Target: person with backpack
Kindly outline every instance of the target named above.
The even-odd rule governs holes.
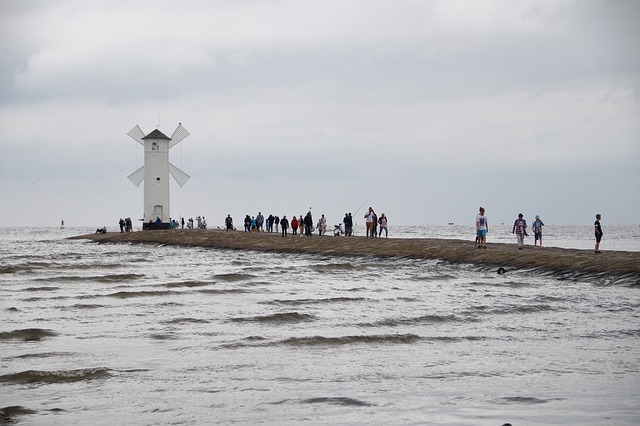
[[[388,238],[388,230],[387,225],[388,221],[386,216],[383,212],[378,220],[378,223],[380,227],[379,234],[377,234],[381,237],[382,233],[383,229],[385,233],[385,238]]]

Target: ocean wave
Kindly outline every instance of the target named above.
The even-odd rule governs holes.
[[[297,337],[289,338],[276,343],[293,346],[334,346],[358,344],[410,344],[415,342],[421,340],[421,337],[414,334],[393,334],[389,335],[362,335],[335,337],[314,336],[312,337]]]
[[[79,303],[73,305],[61,307],[60,309],[63,310],[87,309],[94,309],[103,308],[107,307],[105,305],[95,304],[85,304]]]
[[[452,315],[427,315],[411,318],[392,318],[378,321],[371,323],[363,323],[357,324],[357,326],[364,327],[376,327],[387,326],[391,327],[418,324],[422,325],[429,324],[437,324],[464,321],[469,321]]]
[[[255,276],[250,274],[232,273],[229,273],[225,274],[217,274],[212,277],[214,278],[222,281],[231,282],[235,282],[247,280],[255,278]]]
[[[105,368],[91,368],[87,369],[66,370],[58,371],[52,371],[30,370],[17,373],[1,375],[0,382],[15,384],[32,384],[39,383],[50,384],[82,381],[89,380],[102,379],[110,377],[109,369]]]
[[[524,281],[501,281],[500,279],[496,279],[496,281],[490,282],[473,282],[469,284],[473,285],[489,287],[500,287],[519,288],[523,288],[530,287],[533,285]]]
[[[357,399],[346,397],[315,397],[301,400],[300,399],[300,403],[307,404],[326,404],[344,406],[374,406],[375,404],[368,403]]]
[[[58,283],[81,282],[99,282],[103,283],[120,282],[125,282],[134,281],[144,277],[144,274],[110,274],[93,276],[77,275],[70,275],[48,276],[36,278],[33,281],[41,281],[49,283]],[[73,269],[82,270],[82,268],[75,265],[73,265]],[[64,269],[68,269],[70,267],[66,265]]]
[[[525,397],[519,396],[517,397],[509,397],[499,398],[494,401],[498,404],[515,404],[532,405],[543,404],[554,401],[560,401],[564,398],[557,398],[543,399],[532,397]]]
[[[453,343],[471,341],[480,341],[487,340],[487,337],[481,336],[432,336],[430,337],[424,337],[421,339],[429,342],[446,343]]]
[[[34,410],[26,408],[22,406],[9,406],[0,408],[0,424],[13,424],[18,422],[18,417],[20,416],[36,414],[37,412]]]
[[[0,265],[0,274],[13,274],[21,271],[23,269],[19,267],[12,265]]]
[[[263,302],[258,302],[263,304],[286,305],[294,305],[292,306],[301,305],[319,304],[342,303],[357,302],[367,300],[363,297],[331,297],[333,298],[309,299],[298,299],[284,300],[282,299]]]
[[[89,279],[84,276],[75,275],[73,276],[63,275],[61,276],[48,276],[36,278],[35,277],[34,281],[40,281],[49,283],[68,282],[85,282]]]
[[[634,287],[640,286],[640,276],[635,273],[630,273],[618,275],[613,275],[609,273],[607,274],[601,274],[598,278],[593,280],[595,285],[604,287],[609,286]]]
[[[541,312],[555,311],[558,309],[548,304],[528,304],[530,305],[506,306],[499,307],[483,305],[473,306],[462,312],[463,315],[476,315],[481,314],[496,315],[525,314]]]
[[[150,334],[148,337],[153,340],[157,340],[161,341],[166,340],[173,340],[178,339],[177,335],[174,333],[161,333],[163,334],[157,333],[153,333],[155,334]]]
[[[57,333],[49,329],[31,328],[26,329],[21,329],[15,330],[8,332],[0,332],[0,340],[11,340],[34,341],[39,341],[47,337],[57,336]]]
[[[134,274],[128,273],[130,274],[112,274],[94,277],[86,278],[88,280],[100,282],[114,282],[133,281],[146,276],[142,274]]]
[[[52,262],[36,261],[13,265],[6,265],[0,266],[0,274],[16,274],[26,272],[30,272],[35,270],[50,269],[52,266]]]
[[[34,353],[24,354],[8,358],[6,359],[17,359],[42,358],[61,357],[65,357],[70,356],[74,353],[66,352],[43,352],[39,353]]]
[[[332,264],[318,264],[309,266],[310,269],[316,272],[323,272],[330,273],[338,271],[350,271],[355,269],[359,269],[361,267],[356,266],[351,263],[336,263]]]
[[[447,281],[455,279],[456,277],[452,275],[448,274],[444,274],[440,275],[436,275],[430,276],[421,275],[408,278],[409,281],[415,281],[419,282],[428,281]]]
[[[595,339],[610,340],[630,337],[635,338],[640,337],[640,330],[636,329],[610,330],[605,330],[600,331],[581,335],[582,338]]]
[[[180,294],[177,292],[167,290],[163,291],[150,291],[148,290],[144,291],[121,291],[105,295],[107,297],[112,297],[124,299],[131,298],[139,297],[164,296],[176,294]]]
[[[171,283],[162,284],[162,286],[170,288],[174,288],[185,287],[189,288],[198,287],[208,286],[212,284],[212,282],[202,281],[193,280],[191,281],[187,281]]]
[[[58,287],[54,287],[45,286],[41,287],[30,287],[20,290],[23,291],[35,292],[40,291],[55,291],[61,289]]]
[[[229,294],[244,293],[248,293],[251,291],[250,290],[238,288],[230,288],[226,289],[206,289],[198,290],[199,293],[216,295],[217,294]]]
[[[262,316],[244,317],[236,318],[232,318],[228,320],[234,322],[246,322],[269,323],[291,323],[306,322],[315,320],[317,318],[315,316],[308,314],[301,314],[297,312],[289,312],[285,313],[280,313]]]
[[[202,319],[187,317],[182,317],[180,318],[176,318],[168,320],[162,321],[163,324],[178,324],[197,323],[208,323],[211,321]]]
[[[267,339],[261,336],[249,336],[238,341],[221,344],[218,348],[225,349],[237,349],[247,347],[264,346]]]

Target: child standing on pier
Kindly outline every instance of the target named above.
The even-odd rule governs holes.
[[[488,231],[488,222],[486,216],[484,216],[485,210],[482,206],[479,209],[479,213],[476,217],[477,243],[477,248],[482,248],[487,249],[486,242],[486,235]]]

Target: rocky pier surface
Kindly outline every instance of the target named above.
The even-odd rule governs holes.
[[[506,271],[516,269],[536,271],[562,278],[575,278],[588,277],[609,282],[621,281],[632,284],[640,284],[640,252],[607,251],[597,254],[590,250],[567,249],[552,247],[538,248],[527,246],[519,251],[516,244],[488,243],[488,249],[477,249],[473,241],[448,239],[408,238],[384,238],[368,239],[361,236],[349,237],[319,236],[315,234],[311,237],[289,235],[286,239],[276,233],[211,230],[159,230],[124,233],[89,234],[72,237],[70,239],[86,239],[102,243],[132,243],[200,247],[233,250],[250,250],[281,253],[301,253],[340,256],[362,256],[386,258],[432,259],[452,263],[476,265],[484,269],[502,268]]]

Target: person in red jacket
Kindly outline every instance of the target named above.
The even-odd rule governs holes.
[[[292,233],[292,235],[297,235],[298,223],[298,221],[295,215],[293,215],[293,217],[291,221]]]

